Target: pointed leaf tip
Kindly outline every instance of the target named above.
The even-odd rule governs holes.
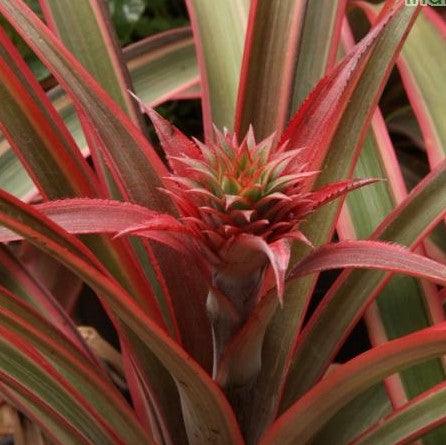
[[[133,93],[129,91],[130,94],[138,103],[142,112],[146,113],[150,119],[154,127],[161,144],[168,158],[172,170],[177,174],[187,176],[187,168],[177,159],[180,158],[187,157],[193,159],[201,159],[201,154],[198,148],[192,140],[191,140],[172,124],[167,120],[165,119],[152,108],[144,103]]]
[[[385,179],[377,178],[368,178],[364,179],[350,179],[328,184],[319,189],[315,191],[311,194],[311,198],[314,204],[313,203],[312,211],[348,193],[364,186],[370,185],[379,182],[385,181]]]

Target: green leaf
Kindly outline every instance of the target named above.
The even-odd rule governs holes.
[[[301,35],[301,40],[298,51],[296,69],[294,77],[293,94],[290,110],[290,116],[294,113],[313,88],[315,84],[335,62],[336,52],[338,47],[342,21],[344,17],[346,2],[345,0],[323,0],[319,2],[308,2],[306,7]],[[321,38],[324,34],[327,38]]]
[[[145,102],[153,106],[167,99],[173,94],[179,94],[197,81],[198,75],[191,32],[188,28],[179,28],[145,40],[124,49],[124,56],[131,75],[136,94]],[[8,143],[0,137],[0,187],[23,199],[27,199],[34,188],[31,180],[21,166],[19,161],[9,149]],[[48,93],[53,104],[64,120],[78,146],[86,153],[86,142],[74,109],[71,102],[61,88],[57,87]]]
[[[91,424],[91,417],[87,416],[71,397],[66,397],[67,393],[57,380],[48,378],[48,374],[42,370],[45,363],[40,357],[40,363],[36,364],[37,358],[33,361],[28,359],[21,350],[23,346],[19,344],[9,344],[4,337],[4,330],[1,328],[2,336],[0,343],[0,357],[2,361],[2,367],[0,371],[0,381],[7,384],[6,389],[10,388],[15,392],[23,410],[29,415],[39,421],[42,425],[58,443],[77,444],[89,444],[94,440],[103,442],[105,444],[111,444],[110,438],[100,429]],[[64,418],[69,416],[67,408],[71,410],[71,418],[76,418],[78,423],[83,422],[85,426],[76,428]],[[60,415],[54,415],[53,409],[60,409]]]
[[[134,103],[129,96],[127,90],[131,88],[130,80],[122,59],[122,54],[113,28],[110,20],[107,3],[88,0],[78,0],[74,2],[67,0],[46,0],[42,5],[45,18],[52,30],[56,32],[67,49],[72,53],[103,87],[120,107],[130,116],[135,123],[141,122]]]
[[[421,13],[402,50],[402,57],[399,67],[405,89],[421,128],[430,162],[432,166],[437,164],[446,154],[446,124],[444,118],[444,114],[446,99],[446,92],[442,81],[446,75],[446,26],[440,17],[433,11],[429,10]]]
[[[0,32],[0,41],[2,45],[0,52],[0,76],[5,80],[0,86],[0,94],[5,105],[0,112],[3,129],[25,167],[35,182],[44,198],[60,198],[76,196],[95,196],[99,187],[93,172],[80,154],[75,144],[57,113],[53,108],[46,95],[4,33]],[[137,292],[135,284],[139,282],[133,266],[125,263],[126,255],[122,245],[116,244],[112,247],[108,241],[90,239],[90,246],[129,289]],[[141,302],[147,300],[147,295],[151,295],[150,289],[147,285],[139,290]],[[153,310],[154,315],[158,311]]]
[[[372,125],[377,132],[369,134],[354,173],[366,177],[370,175],[388,178],[387,182],[349,195],[346,200],[346,211],[341,219],[348,231],[339,230],[341,237],[347,239],[368,237],[396,204],[394,197],[404,195],[404,190],[399,187],[403,180],[395,184],[391,175],[397,175],[398,164],[394,161],[389,164],[388,159],[391,155],[392,146],[383,146],[386,142],[385,129],[381,117],[376,117]],[[435,318],[429,310],[429,304],[435,304],[436,295],[428,292],[428,288],[424,288],[421,283],[408,277],[397,276],[391,279],[381,292],[376,302],[376,310],[370,311],[370,317],[366,318],[369,331],[373,340],[375,331],[379,331],[379,337],[383,342],[385,337],[392,339],[429,326]],[[443,380],[445,376],[444,371],[439,360],[427,362],[406,370],[400,375],[407,397],[411,398]],[[389,384],[390,391],[393,386]],[[436,439],[442,441],[440,437]]]
[[[17,347],[23,342],[33,347],[45,358],[42,362],[31,353],[27,354],[27,348],[22,351],[28,356],[25,360],[34,362],[36,366],[41,366],[40,373],[47,376],[42,378],[42,389],[40,395],[46,403],[58,405],[58,412],[64,416],[68,422],[87,435],[89,429],[94,430],[94,426],[97,422],[99,429],[105,428],[124,439],[135,440],[147,440],[147,436],[143,431],[133,413],[122,396],[113,385],[110,379],[104,375],[105,368],[100,367],[96,361],[86,360],[85,354],[72,344],[70,340],[41,317],[36,312],[3,289],[0,290],[2,301],[0,312],[1,328],[8,333],[6,338],[13,339],[11,347]],[[51,380],[60,380],[63,386],[58,390],[53,388],[54,394],[48,394],[49,388],[45,390],[46,385],[51,385]],[[2,359],[2,369],[4,373],[7,368],[11,374],[23,372],[16,366],[8,368]],[[80,408],[70,408],[72,398],[85,407],[83,414],[79,412]],[[26,373],[32,374],[32,366]],[[59,404],[68,403],[61,409]],[[67,391],[68,386],[72,388],[71,393]],[[44,361],[51,365],[49,370]],[[20,382],[25,384],[26,379]],[[15,341],[20,341],[16,346]],[[31,392],[36,387],[31,387]],[[61,402],[55,402],[58,398]],[[109,439],[110,444],[114,442]]]
[[[383,383],[372,387],[355,398],[338,412],[322,429],[316,436],[314,443],[324,445],[322,444],[330,445],[328,444],[345,445],[350,444],[353,439],[383,417],[391,412],[392,408]]]
[[[414,253],[394,243],[386,243],[369,240],[347,240],[334,243],[328,243],[315,249],[289,270],[289,277],[292,278],[324,270],[337,269],[368,268],[406,274],[428,279],[442,286],[446,285],[446,266],[441,263],[436,262],[422,255]]]
[[[446,125],[443,118],[444,114],[444,105],[446,101],[446,93],[443,87],[442,80],[446,74],[446,25],[440,16],[432,8],[423,8],[421,13],[406,41],[401,53],[401,57],[397,63],[407,96],[420,126],[430,163],[433,167],[444,158],[446,153]],[[370,21],[374,20],[377,14],[377,9],[369,4],[362,2],[358,5],[364,9]]]
[[[400,408],[384,419],[377,423],[364,434],[352,442],[356,445],[391,445],[404,442],[409,443],[414,441],[439,425],[444,423],[446,418],[446,383],[442,383],[423,393],[418,397]],[[439,438],[435,443],[441,443],[442,438]]]
[[[446,333],[445,324],[432,328],[428,328],[376,347],[340,366],[323,379],[295,403],[281,416],[272,425],[260,441],[260,445],[284,445],[298,443],[305,444],[310,443],[315,435],[327,421],[331,418],[344,406],[364,391],[395,372],[420,362],[442,355],[446,350]]]
[[[351,194],[347,197],[345,210],[340,229],[340,236],[347,239],[368,237],[394,206],[406,193],[404,184],[392,146],[381,116],[375,116],[372,122],[372,130],[369,134],[355,170],[355,175],[362,177],[382,177],[388,180],[380,186],[370,187]],[[395,277],[384,287],[376,301],[376,305],[366,318],[371,339],[379,338],[381,343],[387,338],[393,339],[423,328],[444,319],[443,312],[438,303],[435,290],[407,277]],[[445,379],[445,372],[439,360],[434,360],[406,370],[400,375],[404,396],[410,399]],[[422,13],[415,23],[402,50],[402,56],[397,63],[403,77],[407,76],[412,77],[407,71],[405,59],[407,50],[415,45],[420,47],[420,24],[426,25],[426,18]],[[410,84],[410,79],[406,79],[406,90],[412,98],[412,104],[418,106],[418,117],[424,126],[426,121],[430,121],[428,104],[422,105],[414,96],[419,87]],[[425,66],[438,66],[429,45],[422,38],[425,51],[419,49],[418,53],[430,55],[430,65],[427,64],[429,56],[424,55],[426,59],[422,71],[417,58],[417,72],[430,72]],[[425,443],[439,443],[444,441],[445,429],[439,429],[427,438]],[[391,398],[395,404],[399,405],[400,389],[389,383],[387,387]],[[432,147],[428,152],[430,156],[435,158],[434,165],[441,159],[438,147],[431,138],[427,138]],[[432,50],[440,50],[440,45],[433,45]],[[421,108],[427,112],[420,117]],[[443,41],[443,51],[446,49]]]
[[[79,108],[83,111],[97,131],[97,137],[101,139],[118,171],[125,180],[126,189],[133,200],[148,207],[172,212],[172,204],[162,195],[157,188],[162,185],[159,174],[164,175],[166,170],[158,157],[142,133],[139,132],[126,116],[89,74],[63,46],[59,40],[52,34],[47,32],[47,28],[26,6],[22,0],[11,2],[7,0],[0,4],[0,10],[29,45],[49,68]]]
[[[289,0],[285,1],[276,0],[254,2],[250,14],[250,23],[242,68],[235,127],[241,139],[252,123],[257,139],[265,138],[274,132],[281,134],[287,120],[297,109],[302,100],[306,97],[316,83],[325,73],[327,66],[332,64],[334,60],[333,55],[336,49],[345,5],[343,0],[324,0],[316,3],[305,1]],[[322,34],[328,37],[321,38]]]
[[[4,80],[0,87],[0,94],[5,105],[0,112],[3,129],[25,167],[35,182],[44,198],[59,198],[77,196],[95,196],[99,187],[91,169],[81,155],[59,116],[52,106],[43,90],[34,78],[18,53],[4,34],[0,33],[1,48],[0,53],[0,75]],[[129,288],[133,287],[132,279],[136,278],[133,266],[128,267],[123,259],[123,248],[119,251],[119,243],[113,249],[107,240],[103,242],[96,240],[96,245],[92,239],[90,245],[111,269]],[[150,291],[146,285],[143,292],[145,300]]]
[[[61,197],[73,197],[77,195],[94,196],[97,184],[92,172],[88,165],[82,157],[75,143],[67,131],[62,121],[53,108],[45,93],[25,63],[4,32],[0,29],[0,98],[3,104],[0,110],[0,121],[3,132],[21,159],[23,164],[44,197],[50,198]]]
[[[320,378],[340,344],[347,334],[349,329],[361,315],[367,304],[378,294],[381,287],[389,277],[384,273],[373,271],[344,271],[324,298],[324,302],[314,314],[301,335],[295,352],[285,388],[282,403],[282,409],[291,405],[298,397],[304,393]],[[408,198],[393,211],[371,237],[408,246],[412,246],[421,240],[429,231],[430,227],[443,217],[446,206],[446,163],[442,163],[437,170],[432,173],[410,194]]]
[[[255,135],[258,140],[262,140],[274,132],[281,134],[288,118],[289,98],[290,97],[298,47],[301,36],[301,28],[307,1],[287,0],[260,0],[252,2],[249,17],[245,48],[241,70],[235,122],[235,130],[241,140],[247,132],[249,127],[253,125]]]
[[[150,208],[172,213],[176,211],[173,202],[158,190],[162,185],[161,177],[167,173],[167,169],[145,137],[133,124],[90,75],[47,29],[43,24],[26,6],[22,0],[12,1],[0,2],[0,10],[12,23],[27,42],[48,66],[69,95],[90,125],[93,138],[98,141],[98,146],[112,167],[114,179],[123,186],[127,199]],[[155,246],[155,255],[160,264],[160,268],[164,278],[158,277],[157,285],[163,289],[166,302],[169,294],[165,290],[168,285],[177,313],[183,313],[186,309],[194,316],[189,318],[181,317],[183,328],[180,326],[186,348],[194,353],[206,365],[210,354],[209,330],[204,307],[199,299],[205,292],[203,283],[196,278],[198,272],[196,268],[168,250]],[[186,271],[181,275],[187,277],[188,285],[184,286],[184,280],[177,277],[180,269]],[[192,338],[205,338],[208,342],[201,344]],[[151,276],[156,275],[157,269],[146,272]]]
[[[218,128],[233,129],[237,94],[242,58],[248,7],[246,0],[231,0],[212,2],[205,0],[186,0],[187,4],[195,39],[198,63],[202,85],[202,103],[204,126],[206,139],[212,139],[212,126],[213,122]]]
[[[199,77],[192,34],[189,27],[174,29],[141,41],[124,49],[123,55],[128,67],[136,95],[145,103],[153,107],[172,97],[186,93],[188,89],[196,86],[199,81]]]
[[[90,350],[82,339],[74,323],[49,291],[44,285],[41,280],[36,279],[27,269],[23,263],[6,247],[2,245],[0,248],[0,285],[5,288],[13,294],[18,296],[21,300],[32,305],[41,314],[70,339],[88,357],[96,360]]]

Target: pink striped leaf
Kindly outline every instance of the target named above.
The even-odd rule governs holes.
[[[37,205],[34,207],[49,217],[57,224],[69,232],[78,234],[97,233],[95,234],[108,233],[115,233],[128,227],[129,223],[132,224],[151,218],[155,213],[143,207],[133,204],[116,201],[82,198],[75,199],[59,200]],[[140,304],[149,304],[151,316],[162,325],[161,315],[152,295],[152,299],[147,297]],[[0,242],[8,242],[21,239],[20,236],[4,227],[0,227]],[[133,268],[133,277],[137,271],[130,261],[131,258],[124,256],[123,260],[127,270]],[[89,252],[83,244],[78,243],[79,248],[84,252]],[[108,213],[104,214],[101,208],[105,205],[109,206]],[[137,279],[132,279],[133,286],[139,285]],[[104,222],[108,222],[109,226],[104,226]],[[95,259],[93,264],[97,264],[97,259]],[[90,251],[88,256],[92,258]],[[126,253],[121,250],[121,254]]]
[[[235,118],[235,131],[241,140],[252,124],[257,139],[262,140],[277,130],[279,135],[285,126],[287,120],[297,54],[302,34],[302,26],[306,8],[310,2],[293,0],[273,0],[267,1],[253,0],[250,7],[243,58],[240,77]]]
[[[391,441],[398,444],[407,443],[411,443],[446,422],[446,383],[444,382],[424,392],[373,425],[362,434],[351,442],[352,445],[363,445],[377,443],[383,443]]]
[[[61,306],[55,299],[48,289],[29,272],[21,261],[10,252],[5,246],[0,246],[0,285],[12,293],[20,296],[22,300],[30,304],[35,308],[48,320],[76,345],[80,350],[84,352],[85,356],[94,362],[97,362],[97,358],[93,355],[82,338],[73,322]]]
[[[7,377],[16,378],[45,403],[52,405],[65,420],[69,424],[83,435],[112,443],[119,438],[124,441],[131,437],[135,440],[150,440],[140,427],[134,414],[109,378],[101,373],[102,368],[91,362],[85,360],[85,356],[66,338],[49,323],[43,320],[37,313],[4,290],[0,290],[4,304],[0,312],[2,336],[2,355],[8,349],[8,355],[13,362],[13,356],[22,355],[21,362],[2,366],[1,374],[3,383],[9,384]],[[25,362],[27,371],[23,371]]]
[[[297,339],[281,404],[283,409],[289,406],[315,383],[324,373],[336,352],[340,347],[346,337],[371,301],[378,296],[383,287],[390,278],[389,274],[376,270],[348,271],[342,273],[330,289],[302,332]],[[445,215],[446,203],[446,162],[444,161],[414,189],[404,201],[396,207],[373,233],[371,239],[391,242],[414,248]]]
[[[198,85],[198,75],[191,31],[189,27],[181,27],[151,36],[124,48],[123,55],[131,76],[136,93],[146,103],[155,106],[169,99],[177,94],[188,94],[189,86]],[[0,186],[27,201],[32,191],[32,183],[24,170],[20,167],[18,159],[11,159],[9,149],[0,156]],[[59,86],[48,92],[53,105],[63,117],[65,123],[81,150],[86,149],[84,135],[78,122],[72,103]],[[0,135],[0,144],[6,145],[6,141]],[[197,92],[189,91],[199,95],[199,88]]]
[[[418,8],[411,8],[409,12],[402,1],[388,1],[389,6],[380,17],[368,34],[346,55],[342,61],[321,80],[313,90],[292,119],[282,136],[281,143],[288,140],[291,147],[306,147],[295,162],[310,161],[312,169],[319,169],[327,153],[330,143],[341,121],[343,113],[356,93],[360,95],[359,89],[361,82],[369,73],[370,67],[368,63],[380,39],[389,27],[390,23],[400,20],[402,16],[407,14],[412,22],[416,15]],[[389,67],[393,64],[396,57],[395,51],[380,77],[372,94],[372,104],[376,103],[390,71]],[[362,124],[365,126],[367,120]]]
[[[159,218],[163,217],[164,225],[167,222],[180,224],[176,219],[169,215],[160,214],[138,205],[127,202],[101,199],[76,198],[52,201],[46,203],[34,205],[33,208],[45,215],[55,223],[69,233],[80,234],[106,233],[123,235],[129,233],[137,233],[147,227],[142,223],[160,222]],[[8,242],[20,239],[23,237],[4,227],[0,227],[0,242]]]
[[[289,113],[293,114],[308,95],[313,87],[326,73],[336,63],[340,38],[342,24],[345,16],[346,7],[348,2],[345,0],[322,0],[322,3],[307,2],[302,30],[302,35],[297,56],[298,57],[294,77],[293,95]],[[322,35],[326,35],[326,38],[321,38]]]
[[[2,3],[16,19],[21,17],[25,21],[17,25],[20,31],[35,41],[31,45],[42,59],[51,66],[56,78],[68,93],[82,116],[87,116],[93,125],[88,127],[102,130],[95,135],[100,142],[99,147],[106,148],[114,166],[119,166],[118,172],[132,201],[137,201],[174,212],[174,208],[169,199],[160,195],[157,188],[161,183],[157,174],[167,171],[146,139],[131,123],[127,118],[64,47],[26,7],[23,3],[11,2],[10,6]],[[119,250],[119,255],[111,255],[107,249],[99,249],[94,252],[109,265],[109,260],[115,260],[110,267],[124,285],[142,303],[146,303],[148,313],[162,325],[164,321],[160,314],[160,310],[155,303],[154,292],[148,287],[141,269],[141,264],[147,264],[147,276],[154,278],[153,288],[162,303],[167,326],[172,328],[172,333],[177,334],[169,298],[171,293],[178,297],[174,299],[177,312],[182,312],[186,306],[194,316],[189,318],[184,318],[181,328],[184,343],[188,349],[204,363],[208,361],[210,346],[206,348],[206,342],[194,349],[194,337],[207,338],[208,324],[199,297],[205,294],[191,268],[187,267],[188,274],[184,274],[190,281],[190,285],[184,287],[184,280],[179,281],[177,273],[180,268],[186,270],[186,265],[170,252],[160,248],[154,253],[149,251],[150,260],[143,263],[137,263],[132,254],[124,249]],[[115,249],[126,242],[121,240],[113,243]],[[144,247],[139,249],[144,253]]]
[[[91,76],[67,50],[53,34],[48,32],[46,27],[29,9],[22,0],[14,1],[6,1],[0,3],[0,10],[48,67],[71,98],[76,108],[80,109],[87,116],[102,142],[100,146],[106,149],[125,184],[126,190],[130,200],[150,208],[175,214],[175,208],[170,199],[160,193],[159,188],[162,184],[160,177],[168,171],[145,136],[132,123],[122,110],[117,106]],[[157,278],[156,286],[161,286],[164,293],[170,293],[177,312],[183,311],[186,307],[194,313],[195,320],[191,317],[184,320],[180,327],[186,346],[205,363],[210,359],[210,347],[201,346],[198,352],[195,348],[193,339],[206,337],[209,330],[203,305],[199,304],[198,297],[204,298],[205,291],[198,278],[198,271],[180,261],[176,255],[166,249],[156,248],[156,257],[159,263],[157,270],[166,277],[159,277],[160,273],[156,274]],[[183,276],[188,277],[188,286],[184,287],[184,280],[179,281],[178,272],[181,268],[185,271]],[[143,284],[139,278],[135,277],[137,283]],[[164,294],[164,299],[168,301],[168,296]],[[137,267],[134,272],[140,273]]]
[[[97,183],[90,168],[82,156],[76,144],[42,88],[33,75],[18,51],[13,45],[4,30],[0,29],[0,88],[3,106],[0,110],[0,127],[20,160],[42,195],[47,198],[73,197],[77,195],[86,196],[94,196]]]
[[[309,443],[315,435],[326,422],[353,398],[391,374],[415,364],[444,354],[446,350],[446,327],[444,323],[433,328],[428,328],[376,347],[366,352],[335,369],[317,384],[294,404],[270,426],[260,441],[260,445],[290,445],[296,443]]]
[[[323,0],[316,4],[310,1],[276,0],[267,2],[259,1],[252,2],[250,12],[240,79],[235,120],[235,129],[241,139],[252,124],[258,139],[265,138],[275,131],[279,135],[285,126],[289,113],[293,114],[302,101],[308,94],[316,81],[324,76],[327,66],[332,66],[335,58],[346,2],[345,0]],[[328,38],[321,38],[322,33]]]
[[[349,268],[359,268],[385,270],[425,278],[443,286],[446,286],[446,266],[421,255],[412,252],[402,246],[383,242],[365,240],[353,240],[324,245],[314,250],[290,270],[289,279],[325,270]]]
[[[88,283],[107,303],[122,321],[160,361],[170,373],[177,383],[179,391],[191,417],[189,433],[205,441],[215,437],[218,443],[242,443],[241,435],[233,413],[220,390],[205,371],[169,336],[153,322],[120,285],[102,269],[95,259],[84,250],[81,243],[39,212],[8,194],[0,190],[0,223],[15,231],[43,250],[54,256]],[[192,419],[200,418],[200,430],[195,429],[197,425]]]
[[[98,195],[98,182],[90,168],[82,156],[58,113],[53,108],[46,94],[32,75],[29,69],[4,32],[0,30],[0,40],[2,48],[0,52],[0,72],[6,80],[3,85],[9,96],[8,103],[16,111],[5,113],[5,121],[0,115],[1,125],[11,144],[43,196],[49,198],[58,198],[78,196],[87,196],[92,197]],[[113,247],[102,240],[94,240],[93,248],[111,270],[119,271],[119,278],[143,300],[150,300],[151,291],[138,268],[128,262],[132,260],[124,243],[115,243]],[[152,307],[154,307],[154,300],[152,296]],[[9,109],[5,103],[4,110]]]
[[[383,118],[378,110],[372,119],[371,130],[368,135],[355,170],[355,175],[384,177],[388,180],[384,183],[360,191],[347,197],[337,227],[339,239],[367,238],[392,209],[408,195],[395,152]],[[365,314],[365,320],[371,344],[376,345],[393,338],[405,335],[416,329],[421,329],[444,320],[444,311],[438,300],[436,286],[424,281],[420,282],[408,276],[396,276],[382,289],[376,301],[371,304]],[[385,381],[385,385],[392,404],[396,407],[425,390],[437,384],[444,379],[444,372],[438,359],[410,369],[399,375]],[[343,45],[347,48],[354,46],[354,38],[346,25],[343,30]],[[436,431],[430,439],[443,442],[446,430],[442,429]],[[403,48],[407,46],[421,19],[421,15],[414,25]],[[417,125],[412,122],[412,127],[417,127]]]
[[[203,120],[205,137],[207,141],[213,139],[213,123],[219,128],[233,129],[234,117],[245,33],[249,4],[248,0],[227,0],[223,2],[210,2],[206,0],[186,0],[189,15],[193,32],[201,85]]]
[[[131,118],[136,125],[143,123],[134,104],[126,91],[131,88],[130,77],[124,64],[121,49],[111,21],[107,5],[102,2],[98,2],[94,0],[84,0],[74,3],[69,0],[41,0],[40,3],[45,20],[52,31],[59,36],[65,47],[71,52],[105,89],[115,101]]]
[[[326,185],[315,191],[312,195],[312,209],[316,209],[337,198],[345,195],[350,191],[363,187],[367,185],[375,183],[382,179],[367,178],[369,179],[361,179],[345,180],[330,184]]]
[[[433,8],[423,8],[419,18],[415,24],[401,52],[397,64],[406,93],[421,130],[430,165],[434,168],[446,155],[446,128],[443,117],[442,105],[446,100],[446,94],[442,85],[442,80],[446,71],[446,23]],[[377,8],[369,3],[359,1],[354,3],[363,10],[371,22],[375,20],[378,13]]]
[[[122,177],[126,178],[126,186],[129,194],[134,201],[152,208],[160,210],[172,210],[169,200],[159,194],[157,187],[161,185],[160,175],[167,171],[145,137],[131,122],[125,114],[113,101],[74,57],[25,4],[22,0],[13,1],[7,0],[0,3],[0,11],[47,66],[63,88],[67,91],[76,107],[81,109],[94,125],[115,163],[121,171]]]

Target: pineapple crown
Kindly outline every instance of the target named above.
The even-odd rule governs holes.
[[[283,296],[285,276],[290,257],[290,240],[297,240],[311,246],[310,242],[298,228],[299,223],[308,215],[326,203],[354,189],[375,181],[374,179],[358,180],[345,180],[327,185],[311,192],[312,181],[318,172],[309,170],[308,163],[301,162],[301,148],[289,148],[287,141],[274,144],[274,134],[261,142],[256,142],[252,127],[240,144],[234,134],[214,128],[214,140],[207,145],[195,139],[191,140],[151,109],[146,109],[154,125],[169,162],[172,172],[165,180],[165,187],[161,190],[170,196],[179,210],[179,218],[164,214],[159,214],[150,220],[126,230],[120,234],[133,234],[152,238],[194,258],[206,272],[214,270],[229,270],[233,273],[251,273],[245,266],[264,267],[269,262],[274,272],[279,298]]]

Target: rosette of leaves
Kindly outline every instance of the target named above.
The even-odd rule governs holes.
[[[435,106],[422,122],[432,170],[407,196],[391,143],[380,115],[373,112],[402,45],[422,8],[406,8],[403,1],[387,0],[380,10],[359,2],[375,24],[356,45],[344,20],[346,2],[327,2],[323,10],[313,1],[187,2],[194,38],[193,47],[189,29],[176,30],[149,40],[134,51],[172,87],[142,107],[127,92],[132,87],[116,47],[105,9],[97,1],[85,1],[78,12],[62,0],[41,2],[51,31],[19,0],[2,0],[0,10],[49,69],[73,103],[89,149],[82,151],[6,35],[0,32],[0,75],[3,103],[0,113],[1,130],[37,188],[32,204],[0,190],[0,239],[4,243],[26,240],[76,274],[97,294],[119,337],[124,377],[132,404],[127,402],[105,364],[79,334],[68,312],[56,301],[47,279],[6,248],[1,250],[0,360],[0,391],[5,399],[37,423],[51,442],[81,444],[193,443],[248,444],[322,443],[327,437],[334,443],[399,443],[431,434],[426,440],[442,444],[445,388],[439,357],[446,352],[446,331],[440,304],[446,279],[441,246],[428,238],[433,228],[445,219],[446,173]],[[390,340],[392,323],[380,306],[372,306],[367,315],[373,346],[340,366],[332,361],[356,322],[373,302],[382,300],[392,273],[401,274],[404,285],[392,287],[394,298],[416,280],[418,327]],[[153,106],[169,98],[201,98],[205,141],[191,140],[154,112]],[[408,91],[417,91],[414,114],[425,112],[430,90],[418,90],[410,36],[400,66]],[[343,269],[313,314],[307,312],[319,272],[330,269]],[[139,109],[146,107],[167,158],[165,164],[147,138]],[[432,10],[419,16],[430,33],[443,28]],[[101,46],[87,44],[86,28],[94,31]],[[359,241],[358,220],[372,229]],[[411,392],[414,376],[423,380],[419,394]],[[181,60],[179,70],[163,71],[169,56],[172,65]],[[184,78],[189,62],[200,76]],[[413,314],[415,299],[399,310]],[[391,202],[379,220],[384,196]],[[183,48],[195,48],[196,55],[187,58]],[[342,198],[355,188],[341,213]],[[370,123],[373,133],[361,153]],[[82,12],[84,30],[74,24]],[[330,242],[336,227],[341,242]],[[92,169],[83,156],[91,156]]]

